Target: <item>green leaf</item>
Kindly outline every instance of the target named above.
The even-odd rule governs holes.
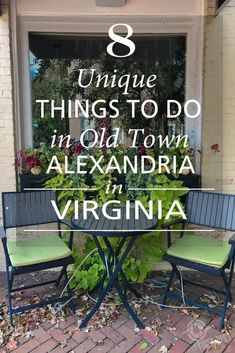
[[[168,182],[169,179],[164,175],[161,175],[156,178],[156,182],[159,184],[164,184],[162,183]]]
[[[148,348],[149,346],[147,342],[143,342],[140,347],[140,350],[144,350]]]

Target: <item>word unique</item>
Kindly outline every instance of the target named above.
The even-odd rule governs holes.
[[[78,85],[83,88],[89,87],[92,83],[98,88],[102,86],[103,88],[110,87],[112,88],[117,87],[124,90],[123,91],[124,96],[129,94],[130,87],[135,88],[139,87],[140,88],[152,88],[156,85],[157,75],[153,74],[147,77],[144,74],[140,75],[134,74],[136,75],[127,74],[119,75],[117,70],[115,68],[112,75],[96,73],[97,69],[79,69],[78,81]],[[87,76],[91,76],[87,83]]]

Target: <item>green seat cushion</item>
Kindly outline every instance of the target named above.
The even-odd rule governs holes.
[[[176,257],[190,261],[202,264],[213,267],[220,268],[227,262],[229,254],[231,247],[226,241],[188,234],[185,234],[183,237],[175,241],[175,242],[172,246],[168,248],[167,253],[168,255]]]
[[[16,267],[25,266],[42,263],[46,262],[65,258],[71,255],[71,251],[61,238],[57,235],[48,235],[37,238],[24,240],[10,241],[7,242],[7,246],[10,259],[13,266]]]

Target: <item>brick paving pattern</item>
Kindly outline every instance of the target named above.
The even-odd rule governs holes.
[[[132,353],[201,353],[205,352],[216,353],[235,353],[235,315],[233,307],[228,308],[228,322],[230,326],[230,334],[217,331],[219,320],[217,316],[203,312],[196,312],[199,316],[185,315],[181,310],[167,309],[160,310],[155,306],[148,306],[145,312],[140,313],[140,317],[146,326],[145,330],[136,330],[132,320],[129,318],[127,313],[123,310],[111,326],[105,326],[97,330],[92,328],[87,332],[78,331],[77,324],[77,316],[70,314],[66,316],[65,320],[55,324],[49,322],[45,322],[39,325],[37,329],[33,330],[33,337],[20,340],[17,347],[11,350],[7,350],[0,347],[0,353],[10,352],[17,353],[45,353],[49,352],[54,353],[123,353],[127,352]],[[5,276],[2,272],[0,275],[0,288],[6,287],[5,282]],[[198,333],[197,328],[192,324],[194,323],[203,325],[204,329]],[[155,319],[158,324],[156,331],[151,330],[151,325]],[[0,292],[0,302],[6,297],[4,290]],[[200,296],[200,289],[197,294]]]

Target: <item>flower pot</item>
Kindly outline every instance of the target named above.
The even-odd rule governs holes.
[[[117,185],[122,185],[122,192],[125,192],[126,190],[126,175],[124,174],[117,174],[116,176],[115,174],[116,179],[117,180],[113,183]]]
[[[52,178],[53,176],[42,174],[38,175],[34,175],[30,173],[28,174],[21,174],[19,175],[20,181],[20,190],[22,191],[26,188],[43,188],[45,183],[48,179]]]
[[[85,181],[86,185],[91,186],[93,186],[93,176],[91,174],[87,174],[86,179]]]

